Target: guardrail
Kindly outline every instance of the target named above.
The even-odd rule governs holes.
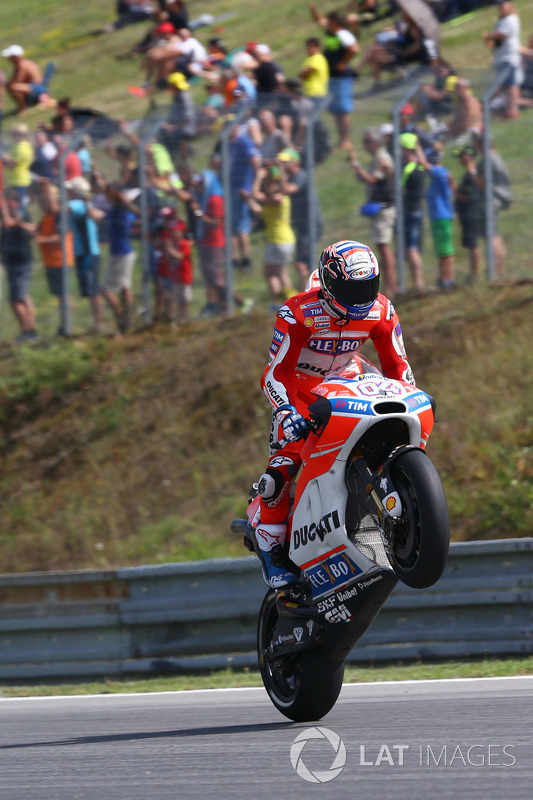
[[[0,680],[11,680],[118,675],[132,673],[180,673],[218,668],[256,665],[255,634],[257,615],[265,589],[256,557],[132,568],[98,572],[32,573],[0,577]],[[350,656],[349,661],[363,663],[394,660],[533,653],[533,538],[452,544],[446,572],[436,586],[419,592],[399,584],[375,621]]]

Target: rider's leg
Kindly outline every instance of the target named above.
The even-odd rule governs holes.
[[[271,455],[267,469],[260,479],[258,488],[261,499],[260,512],[260,521],[256,529],[256,539],[263,556],[263,562],[267,580],[273,588],[280,588],[296,581],[296,577],[283,563],[283,549],[287,533],[287,521],[290,511],[290,490],[301,464],[300,453],[303,442],[296,442],[288,445],[281,452]],[[272,441],[277,440],[278,436],[273,436]],[[277,433],[274,429],[278,424],[274,423],[273,432]]]

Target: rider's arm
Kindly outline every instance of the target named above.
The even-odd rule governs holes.
[[[407,358],[403,341],[402,331],[399,318],[391,302],[381,295],[381,318],[372,328],[370,335],[379,357],[383,373],[388,378],[399,380],[415,385],[414,375]]]
[[[294,301],[290,301],[279,309],[276,319],[273,338],[270,350],[270,360],[261,379],[261,386],[264,393],[275,410],[284,405],[289,404],[294,405],[293,389],[292,385],[298,357],[304,340],[308,337],[308,329],[302,324],[297,322],[293,313]]]

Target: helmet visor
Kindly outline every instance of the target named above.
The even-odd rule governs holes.
[[[377,296],[379,288],[379,275],[366,279],[352,280],[348,280],[341,278],[335,278],[326,272],[324,279],[325,286],[335,300],[343,306],[352,307],[362,305],[367,305],[374,302]]]

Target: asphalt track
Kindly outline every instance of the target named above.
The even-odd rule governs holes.
[[[286,798],[390,798],[396,800],[442,800],[531,800],[533,796],[533,677],[345,685],[335,708],[319,723],[294,724],[284,720],[261,689],[204,691],[137,695],[116,695],[58,698],[8,699],[0,700],[0,797],[4,800],[188,800],[211,798],[256,800]],[[291,763],[291,750],[298,769],[330,778],[332,763],[343,766],[334,779],[317,784],[299,776]],[[318,726],[333,732],[328,738],[313,739],[293,748],[295,737]]]

